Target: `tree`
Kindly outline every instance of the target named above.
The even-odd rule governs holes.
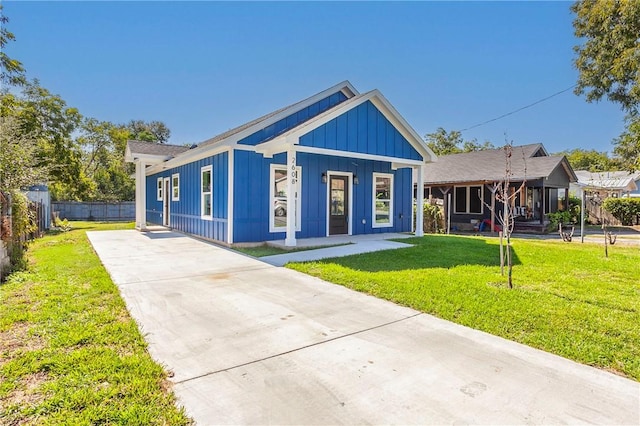
[[[611,1],[585,0],[574,3],[570,8],[576,15],[573,23],[575,35],[584,40],[583,44],[573,47],[577,55],[574,61],[575,66],[579,72],[579,76],[575,91],[579,95],[586,94],[587,101],[599,101],[604,97],[613,102],[618,103],[627,114],[626,121],[627,130],[614,140],[617,155],[627,168],[637,167],[640,162],[640,139],[637,129],[640,124],[640,37],[640,1]]]
[[[31,135],[23,133],[17,120],[11,117],[2,117],[0,120],[0,190],[5,191],[18,191],[24,188],[41,182],[46,179],[46,170],[38,165],[35,155],[37,148],[37,140]]]
[[[16,119],[23,134],[33,135],[37,142],[37,148],[35,154],[38,166],[47,169],[51,192],[54,199],[80,199],[88,190],[90,183],[83,174],[81,163],[81,151],[73,136],[81,122],[82,117],[78,110],[67,106],[66,102],[57,95],[53,95],[46,89],[40,86],[37,80],[25,83],[20,94],[4,93],[0,102],[0,111],[4,117],[10,116]]]
[[[22,85],[26,82],[25,71],[22,64],[17,60],[10,58],[4,51],[8,42],[16,40],[14,34],[10,32],[5,28],[9,20],[3,13],[3,5],[0,3],[0,82],[3,88],[5,84],[17,86]]]
[[[503,179],[493,184],[492,192],[495,194],[495,199],[501,203],[500,210],[496,212],[496,207],[493,202],[492,205],[484,204],[497,218],[502,227],[502,231],[500,241],[500,251],[501,271],[504,275],[504,262],[506,257],[507,269],[507,282],[508,288],[513,288],[513,261],[511,236],[515,225],[515,216],[513,210],[513,202],[517,195],[527,185],[524,179],[518,188],[513,188],[511,182],[513,175],[512,165],[513,147],[512,143],[508,141],[502,149],[505,156],[505,173]],[[506,241],[506,247],[504,246],[503,237]],[[525,176],[526,174],[526,161],[525,163]]]
[[[142,120],[131,120],[126,126],[130,133],[130,139],[144,141],[162,143],[167,143],[171,133],[169,128],[161,121],[154,121],[146,122]]]
[[[632,117],[628,115],[627,120],[626,129],[618,138],[614,139],[614,152],[624,169],[631,171],[640,170],[640,117],[638,116]]]
[[[126,142],[130,134],[124,125],[115,125],[111,123],[90,118],[84,120],[81,127],[83,132],[77,139],[83,150],[82,164],[84,174],[91,180],[93,185],[91,193],[86,195],[85,200],[109,201],[132,200],[134,196],[135,182],[131,177],[132,171],[124,161]]]
[[[487,141],[482,144],[478,143],[476,139],[464,141],[461,132],[455,130],[448,132],[440,126],[436,131],[425,135],[425,139],[430,149],[437,155],[445,155],[491,149],[495,148],[491,142]]]
[[[616,160],[610,158],[606,152],[601,152],[594,150],[589,150],[578,148],[572,150],[568,150],[558,153],[558,155],[565,155],[574,170],[587,170],[593,172],[597,172],[617,170],[619,167]]]

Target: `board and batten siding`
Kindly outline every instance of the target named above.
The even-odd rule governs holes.
[[[367,101],[300,137],[300,145],[319,148],[378,155],[415,160],[422,160],[422,157],[416,150],[375,106],[371,101]]]
[[[228,157],[227,151],[217,155],[164,171],[147,177],[147,219],[149,223],[162,224],[162,214],[163,206],[162,201],[158,201],[156,193],[157,178],[171,178],[172,174],[178,173],[180,177],[179,182],[179,201],[171,201],[171,194],[168,194],[170,202],[170,227],[184,232],[223,242],[227,241],[228,195]],[[201,167],[212,165],[212,219],[201,219]]]
[[[301,220],[301,231],[295,233],[297,238],[325,237],[327,230],[327,183],[322,183],[321,176],[323,172],[349,172],[358,176],[359,184],[353,185],[352,198],[352,234],[364,234],[390,232],[411,232],[412,186],[412,174],[410,169],[406,168],[393,171],[389,162],[356,159],[305,153],[297,153],[297,165],[302,168]],[[233,241],[237,243],[276,240],[285,238],[285,232],[269,232],[269,209],[272,207],[269,200],[270,164],[286,165],[286,154],[279,154],[270,159],[252,152],[236,150],[234,154],[234,236]],[[373,173],[389,173],[394,175],[393,227],[372,228],[373,184]]]
[[[325,111],[346,100],[348,98],[341,92],[337,92],[317,102],[278,121],[238,141],[239,144],[246,145],[255,145],[271,139],[276,136],[293,128],[313,117]]]

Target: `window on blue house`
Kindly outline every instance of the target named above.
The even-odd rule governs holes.
[[[289,212],[295,212],[295,216],[296,231],[301,231],[301,218],[299,204],[299,198],[302,174],[301,167],[296,167],[294,186],[294,206],[289,207],[287,201],[288,171],[285,165],[271,165],[270,174],[270,232],[285,232],[287,224],[287,216]]]
[[[163,201],[163,179],[164,178],[161,177],[157,178],[157,201]]]
[[[172,175],[172,195],[171,197],[172,201],[179,201],[179,183],[180,177],[178,173]]]
[[[373,175],[373,208],[372,217],[373,215],[372,227],[389,227],[393,226],[393,174],[375,173]]]
[[[201,167],[201,216],[206,219],[212,219],[212,166]]]

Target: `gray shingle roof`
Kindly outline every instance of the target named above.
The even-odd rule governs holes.
[[[152,142],[129,140],[128,145],[130,151],[133,157],[137,154],[173,157],[190,149],[188,146],[171,145]]]
[[[490,182],[503,180],[505,176],[506,159],[503,148],[440,156],[436,162],[427,164],[424,168],[425,174],[424,180],[426,185],[459,183],[468,182]],[[560,165],[564,162],[569,166],[564,156],[548,156],[542,144],[530,144],[532,145],[513,146],[511,160],[512,180],[531,180],[547,177]]]

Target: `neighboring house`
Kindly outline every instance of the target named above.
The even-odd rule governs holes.
[[[297,238],[412,231],[412,169],[420,170],[424,163],[435,160],[435,156],[420,137],[377,89],[360,95],[350,83],[345,81],[302,101],[271,113],[189,148],[129,141],[125,160],[136,163],[136,228],[145,229],[147,221],[227,244],[251,243],[284,239],[287,246],[295,246]]]
[[[438,157],[438,161],[424,166],[425,197],[430,197],[444,199],[446,212],[451,218],[451,226],[461,230],[469,230],[488,220],[488,230],[491,223],[499,224],[497,218],[502,209],[501,204],[495,200],[496,184],[506,178],[506,156],[503,148],[448,155]],[[516,231],[545,232],[546,214],[566,208],[562,201],[568,202],[567,195],[570,183],[578,180],[565,156],[550,156],[542,144],[512,146],[510,186],[515,195],[512,202],[516,223]],[[450,210],[448,205],[449,195],[451,201]],[[495,206],[493,216],[491,206]]]
[[[640,182],[640,172],[617,171],[591,172],[583,170],[577,170],[575,173],[578,179],[576,183],[572,184],[570,191],[580,198],[584,190],[591,196],[596,195],[602,199],[610,197],[619,197],[640,196],[638,185]]]
[[[571,192],[581,198],[585,193],[585,208],[588,220],[593,220],[597,223],[601,223],[604,221],[612,225],[619,225],[622,223],[610,214],[602,209],[602,201],[607,198],[612,197],[616,198],[627,197],[640,197],[640,172],[616,171],[592,172],[580,170],[575,172],[578,179],[576,183],[571,185]]]

